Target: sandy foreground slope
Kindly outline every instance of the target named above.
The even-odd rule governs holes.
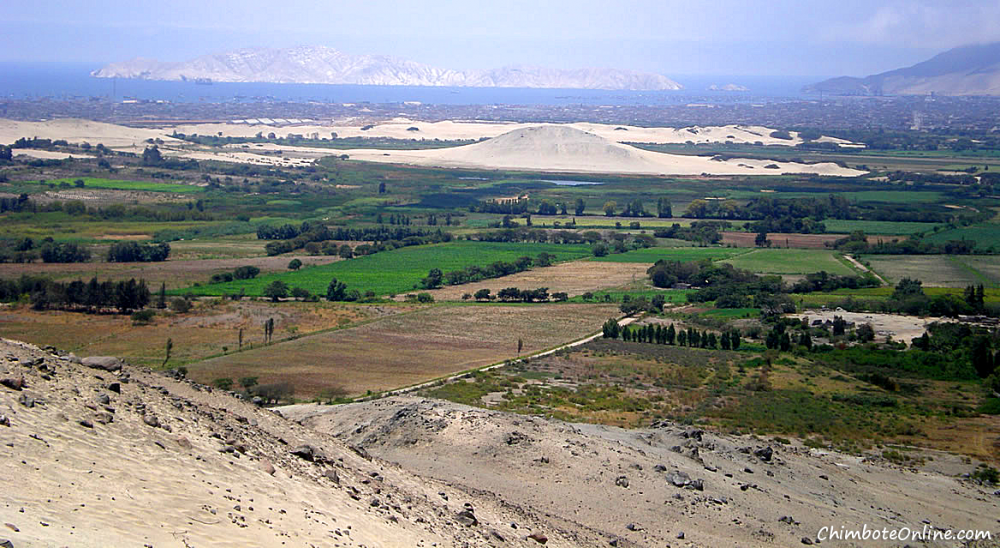
[[[0,546],[6,539],[13,547],[248,547],[252,546],[325,547],[540,546],[529,534],[545,535],[548,546],[600,546],[600,535],[579,527],[570,529],[533,511],[510,505],[490,494],[466,491],[432,479],[423,479],[332,438],[283,419],[276,414],[216,391],[126,365],[120,372],[91,368],[29,345],[0,338]],[[312,456],[305,459],[304,443],[313,448]]]
[[[1000,494],[956,476],[973,468],[952,455],[934,452],[930,467],[919,471],[901,468],[877,459],[828,452],[747,437],[722,436],[669,423],[653,429],[630,430],[568,423],[475,408],[416,397],[395,397],[371,402],[337,406],[295,406],[280,409],[283,414],[315,430],[332,434],[411,471],[467,488],[494,493],[502,499],[600,532],[616,546],[798,546],[816,540],[820,527],[877,528],[972,528],[1000,532]],[[903,546],[905,542],[825,542],[827,546]],[[955,542],[938,542],[931,546],[960,546]]]

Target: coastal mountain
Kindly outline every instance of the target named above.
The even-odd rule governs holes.
[[[824,93],[836,95],[928,95],[932,94],[955,96],[988,95],[1000,95],[1000,42],[988,44],[958,47],[937,55],[930,59],[912,66],[861,78],[849,77],[838,77],[804,87],[805,93]]]
[[[615,69],[589,68],[573,70],[563,70],[534,67],[512,66],[489,70],[455,70],[438,68],[395,57],[370,55],[350,55],[327,47],[316,46],[281,49],[245,49],[203,56],[186,62],[165,62],[139,58],[119,63],[113,63],[91,73],[93,77],[180,81],[247,82],[427,86],[554,88],[622,90],[677,90],[683,88],[680,84],[662,75]]]

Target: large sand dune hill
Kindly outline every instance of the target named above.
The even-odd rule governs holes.
[[[352,159],[369,161],[443,167],[518,170],[666,175],[771,175],[785,173],[812,173],[837,176],[858,176],[865,172],[842,167],[832,163],[808,164],[745,159],[717,160],[707,157],[657,153],[622,144],[591,133],[565,125],[538,125],[514,130],[488,140],[468,145],[443,149],[390,151],[385,150],[357,149],[345,151]]]

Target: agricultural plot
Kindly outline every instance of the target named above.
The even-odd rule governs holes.
[[[12,279],[24,274],[46,276],[58,281],[88,280],[93,277],[114,280],[143,279],[154,290],[158,289],[161,283],[166,284],[168,290],[175,291],[198,283],[205,284],[213,274],[230,272],[241,266],[256,266],[263,274],[287,272],[287,264],[294,258],[298,258],[306,266],[326,265],[341,259],[329,256],[286,255],[278,257],[266,257],[194,260],[171,260],[155,263],[113,263],[99,262],[77,263],[0,263],[0,279]]]
[[[158,367],[164,363],[166,340],[171,338],[173,346],[168,367],[175,367],[239,349],[239,331],[244,330],[244,347],[262,345],[264,321],[274,317],[276,326],[273,339],[277,341],[288,337],[345,326],[374,318],[406,311],[412,307],[397,305],[368,306],[333,303],[282,303],[278,305],[261,302],[223,302],[201,301],[187,314],[175,314],[168,311],[159,312],[149,325],[135,325],[128,316],[32,311],[27,306],[2,311],[0,315],[0,332],[6,337],[42,345],[49,345],[84,356],[93,355],[116,355],[135,365]]]
[[[840,261],[836,252],[804,249],[756,249],[732,258],[721,261],[739,268],[762,274],[801,275],[822,271],[839,275],[854,275],[858,273]]]
[[[704,260],[717,260],[730,258],[747,252],[747,250],[718,247],[688,247],[672,248],[655,247],[634,250],[621,254],[612,254],[602,257],[593,257],[591,261],[604,262],[623,262],[652,264],[661,259],[672,261],[686,262]]]
[[[1000,263],[993,257],[978,258],[974,257],[941,255],[871,255],[865,257],[865,261],[871,264],[872,268],[894,283],[903,278],[920,279],[925,286],[959,288],[982,283],[988,286],[997,283],[997,275],[1000,271]],[[984,268],[989,274],[980,271],[980,267]]]
[[[954,240],[968,240],[975,241],[977,248],[988,249],[992,248],[995,250],[1000,249],[1000,224],[996,223],[984,223],[975,226],[956,228],[935,233],[929,233],[925,238],[926,241],[934,243],[944,243]]]
[[[860,229],[867,234],[884,235],[909,235],[923,232],[930,233],[938,223],[896,221],[876,221],[854,220],[827,219],[823,221],[828,233],[849,234]]]
[[[202,193],[204,189],[198,186],[188,184],[139,181],[115,180],[102,178],[83,177],[79,178],[66,178],[34,183],[42,185],[53,185],[59,186],[64,183],[74,187],[77,180],[82,180],[84,184],[81,188],[90,188],[120,190],[176,193],[185,194]]]
[[[844,236],[836,234],[806,234],[784,233],[772,233],[767,235],[773,246],[791,248],[814,249],[827,249],[827,245]],[[756,247],[756,234],[749,232],[723,232],[722,244],[740,247]]]
[[[302,398],[340,394],[355,395],[407,386],[468,369],[487,365],[517,355],[518,340],[523,340],[522,354],[538,351],[596,332],[605,320],[619,314],[615,305],[535,305],[436,306],[347,329],[324,333],[212,359],[189,366],[190,376],[202,382],[210,382],[218,378],[258,377],[261,384],[290,383],[296,396]]]
[[[586,292],[594,292],[604,289],[617,287],[646,278],[647,265],[640,263],[619,263],[605,262],[597,263],[585,260],[578,260],[559,264],[543,268],[537,268],[503,277],[466,284],[445,287],[430,291],[436,301],[449,300],[461,300],[464,294],[472,294],[481,289],[487,289],[494,295],[504,288],[513,287],[521,289],[531,289],[547,287],[550,293],[566,292],[570,298]]]
[[[198,295],[217,295],[238,293],[242,289],[249,295],[261,295],[265,286],[278,279],[293,287],[300,287],[316,294],[324,294],[332,278],[347,284],[349,290],[356,289],[362,292],[372,289],[377,295],[396,294],[414,291],[422,278],[426,277],[430,269],[437,268],[445,272],[475,265],[485,266],[496,261],[513,261],[522,256],[534,257],[543,252],[551,253],[559,261],[581,258],[591,253],[589,246],[529,243],[501,243],[460,241],[441,244],[408,247],[315,267],[304,268],[298,271],[259,276],[254,279],[193,287],[189,290]]]

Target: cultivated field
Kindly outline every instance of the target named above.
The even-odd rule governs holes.
[[[325,265],[341,260],[333,256],[310,256],[302,254],[290,254],[281,256],[222,259],[188,260],[168,260],[163,262],[125,263],[92,262],[84,263],[0,263],[0,278],[16,278],[24,274],[46,276],[56,280],[88,280],[93,277],[115,280],[144,279],[153,291],[158,290],[161,283],[165,283],[168,290],[176,290],[188,287],[195,283],[206,284],[213,274],[231,272],[238,267],[248,265],[260,268],[262,274],[288,272],[287,265],[294,258],[301,260],[304,266]]]
[[[812,249],[827,249],[826,244],[831,243],[844,236],[839,234],[815,234],[773,233],[768,235],[773,247]],[[756,234],[751,232],[723,232],[722,244],[740,247],[756,247]]]
[[[261,295],[265,286],[278,279],[293,287],[301,287],[315,294],[324,294],[332,278],[347,284],[349,290],[355,289],[361,292],[372,289],[377,295],[398,294],[416,290],[419,283],[434,267],[446,272],[474,265],[486,266],[497,261],[513,261],[522,256],[534,257],[543,252],[554,255],[558,261],[580,258],[590,254],[590,247],[583,245],[542,244],[534,243],[502,243],[460,241],[441,244],[407,247],[316,267],[304,268],[298,271],[263,275],[251,280],[192,287],[191,292],[200,295],[236,294],[243,288],[248,295]]]
[[[916,255],[912,256],[896,255],[868,255],[863,258],[875,270],[894,284],[903,278],[920,279],[925,286],[940,287],[963,288],[969,285],[983,284],[989,286],[991,280],[980,273],[980,266],[988,271],[992,268],[994,277],[999,269],[993,257],[985,257],[976,261],[974,257],[942,255]],[[998,278],[993,277],[993,284]]]
[[[244,347],[261,345],[263,337],[263,323],[269,318],[275,318],[274,341],[296,335],[335,328],[412,309],[401,305],[384,305],[374,306],[327,303],[283,303],[279,305],[252,301],[232,302],[201,301],[191,312],[183,314],[160,312],[149,325],[134,325],[129,316],[87,314],[50,311],[38,312],[26,307],[0,309],[0,333],[7,337],[74,352],[81,356],[96,355],[117,355],[134,364],[155,367],[163,364],[167,338],[173,339],[173,347],[167,367],[174,367],[238,349],[240,328],[244,329]]]
[[[762,274],[801,275],[822,271],[840,275],[856,275],[855,271],[838,260],[838,254],[831,251],[826,251],[802,249],[757,249],[745,253],[736,257],[722,261],[733,265],[739,268]]]
[[[674,248],[655,247],[634,250],[623,254],[610,254],[603,257],[593,257],[591,261],[608,262],[626,262],[652,264],[661,259],[672,261],[686,262],[703,260],[707,259],[715,261],[716,260],[730,258],[748,252],[744,250],[718,247],[686,247]]]
[[[531,289],[547,287],[550,293],[565,292],[571,297],[588,292],[594,292],[604,289],[613,288],[646,278],[647,265],[642,263],[618,263],[606,262],[596,263],[592,261],[581,260],[563,263],[543,268],[537,268],[503,277],[455,286],[448,286],[430,291],[436,300],[461,300],[463,295],[472,294],[481,289],[489,289],[493,295],[504,288],[515,287],[522,289]]]
[[[823,221],[828,233],[834,233],[849,234],[860,229],[867,234],[886,235],[907,235],[924,232],[930,233],[936,226],[941,226],[936,223],[898,221],[877,221],[826,219]]]
[[[201,382],[211,382],[215,379],[257,376],[261,384],[286,382],[291,384],[297,397],[305,398],[339,394],[354,395],[403,387],[474,367],[484,366],[517,355],[518,339],[524,342],[523,354],[545,349],[597,331],[605,320],[619,314],[615,305],[471,305],[437,306],[368,323],[360,326],[311,336],[189,365],[190,376]]]
[[[141,181],[115,180],[111,179],[87,177],[79,177],[77,178],[68,178],[44,181],[37,181],[27,182],[43,185],[54,185],[59,186],[64,184],[79,188],[89,188],[158,192],[190,194],[204,192],[204,188],[199,186],[184,184]],[[83,186],[78,186],[74,183],[79,180],[83,180]]]

